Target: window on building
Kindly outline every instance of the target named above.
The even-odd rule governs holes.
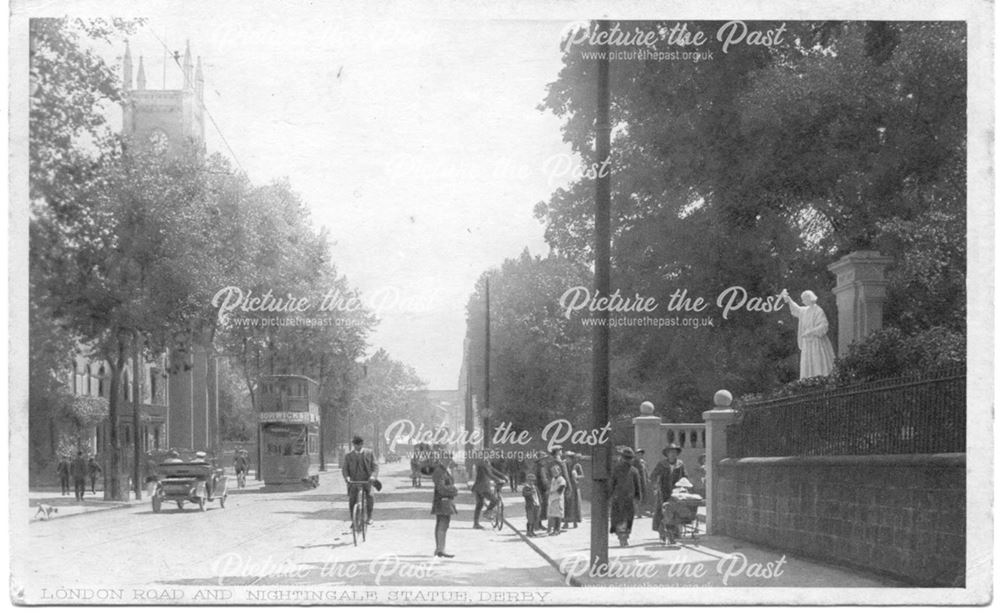
[[[149,376],[148,380],[149,384],[149,397],[150,395],[149,403],[153,404],[157,404],[157,374],[155,368],[151,367],[149,369]]]
[[[96,380],[96,385],[97,395],[101,397],[105,396],[106,385],[105,384],[105,370],[103,365],[99,368]],[[88,389],[88,394],[92,394],[92,391]]]

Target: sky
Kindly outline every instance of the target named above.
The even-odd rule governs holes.
[[[413,367],[431,389],[456,389],[461,365],[466,305],[479,274],[526,249],[545,255],[544,226],[533,214],[534,205],[571,180],[576,159],[561,138],[561,119],[537,108],[561,68],[560,37],[567,20],[536,21],[361,18],[262,4],[253,12],[152,17],[129,41],[134,63],[142,56],[149,90],[163,87],[164,46],[182,53],[189,39],[193,56],[202,58],[205,77],[205,104],[216,125],[206,121],[207,148],[234,159],[257,184],[286,176],[310,208],[315,226],[328,228],[334,264],[379,312],[380,323],[370,338],[370,353],[379,347]],[[166,88],[178,88],[183,78],[173,59],[167,61]]]

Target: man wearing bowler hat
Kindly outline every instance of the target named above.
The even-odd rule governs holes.
[[[650,481],[656,492],[656,504],[653,513],[653,529],[659,534],[661,541],[665,541],[666,535],[662,526],[663,513],[662,509],[663,503],[670,499],[674,486],[679,479],[686,477],[684,463],[678,458],[682,449],[677,443],[670,443],[662,452],[665,458],[658,463],[651,474]]]

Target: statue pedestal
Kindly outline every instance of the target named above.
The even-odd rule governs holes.
[[[837,275],[837,285],[833,290],[836,296],[838,316],[837,349],[838,356],[845,356],[852,342],[861,340],[882,326],[883,305],[886,298],[887,281],[884,274],[885,268],[893,262],[892,258],[883,256],[875,251],[856,251],[845,256],[836,262],[828,266],[828,270]]]

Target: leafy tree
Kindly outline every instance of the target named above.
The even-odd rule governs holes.
[[[780,44],[771,47],[738,45],[724,53],[713,35],[700,50],[714,52],[714,59],[702,62],[612,62],[612,287],[662,299],[679,289],[712,300],[727,287],[740,284],[751,296],[772,297],[783,288],[816,290],[827,314],[835,314],[826,265],[848,251],[874,248],[894,257],[886,322],[910,332],[938,325],[961,331],[964,325],[965,127],[965,31],[962,23],[793,22]],[[788,314],[742,312],[705,329],[616,329],[613,333],[613,372],[625,406],[649,394],[675,418],[696,418],[716,389],[762,390],[794,377],[794,329]],[[572,47],[564,53],[564,66],[542,106],[564,120],[564,137],[587,164],[592,162],[596,63]],[[536,207],[552,249],[581,263],[591,261],[593,190],[591,181],[576,181]],[[622,29],[669,27],[671,22],[622,23]],[[721,23],[697,22],[696,27],[712,36]],[[752,22],[751,29],[775,30],[781,23]]]
[[[412,367],[392,358],[385,349],[380,348],[363,363],[362,375],[357,384],[356,392],[351,401],[350,410],[353,431],[368,440],[367,434],[374,434],[372,440],[377,455],[384,441],[383,434],[387,426],[397,419],[413,419],[417,399],[413,394],[424,389],[426,385],[418,376]]]
[[[485,294],[487,279],[490,287],[490,393],[491,429],[503,422],[510,422],[515,430],[537,431],[556,418],[566,418],[580,425],[589,425],[589,371],[591,344],[590,330],[576,317],[567,319],[559,303],[560,297],[571,288],[588,284],[591,274],[583,267],[565,258],[553,255],[544,258],[531,255],[526,249],[518,258],[506,260],[499,269],[486,272],[481,276],[467,305],[467,336],[470,341],[471,384],[481,403],[484,398]]]

